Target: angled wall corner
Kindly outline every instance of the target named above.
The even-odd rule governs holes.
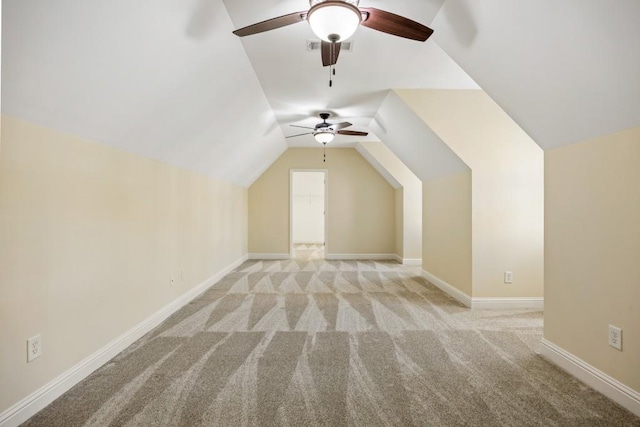
[[[470,249],[471,245],[470,222],[471,213],[470,192],[470,181],[467,186],[464,176],[470,176],[470,169],[411,108],[395,91],[390,91],[371,123],[370,127],[386,146],[421,182],[421,234],[412,237],[421,239],[422,267],[429,280],[440,287],[454,294],[470,295],[471,285],[471,260]],[[456,239],[449,238],[447,231],[456,232]],[[449,215],[450,209],[460,214],[453,218]]]
[[[384,163],[384,160],[380,158],[369,148],[378,144],[385,146],[379,142],[372,142],[368,143],[358,142],[355,147],[362,157],[365,158],[378,173],[385,178],[390,185],[395,189],[399,189],[403,187],[403,185],[399,179],[394,175]]]
[[[422,179],[424,187],[424,216],[425,250],[423,266],[425,270],[466,295],[471,303],[471,298],[525,298],[540,299],[543,295],[543,235],[544,157],[541,148],[492,100],[481,90],[396,90],[391,93],[377,115],[372,126],[385,143]],[[451,243],[442,238],[437,243],[429,242],[431,230],[451,228],[450,220],[430,209],[429,203],[447,203],[470,210],[471,287],[444,262],[441,268],[434,264],[437,257],[428,258],[439,250],[446,251]],[[461,197],[446,199],[443,189],[449,187],[449,191],[462,191]],[[504,271],[513,271],[514,283],[504,284]],[[428,270],[438,270],[442,276],[458,278],[452,283]],[[466,219],[460,216],[458,227],[464,226]],[[468,189],[471,200],[467,202],[464,195]],[[464,246],[462,238],[457,244]]]
[[[412,264],[420,264],[422,259],[422,182],[392,151],[381,142],[377,141],[356,143],[356,149],[396,190],[396,253],[403,263]]]
[[[530,1],[526,0],[494,1],[447,0],[432,23],[437,30],[433,36],[438,45],[488,93],[542,148],[547,149],[578,142],[640,125],[640,51],[634,41],[640,39],[640,27],[637,20],[640,15],[640,2],[631,0],[612,2],[605,0]],[[544,31],[539,27],[544,21]]]
[[[370,128],[393,153],[397,157],[423,182],[469,170],[468,166],[447,145],[411,108],[394,90],[389,92],[370,124]]]
[[[2,108],[4,114],[94,141],[218,179],[247,187],[288,147],[258,78],[240,40],[232,33],[234,26],[222,2],[209,2],[208,15],[217,17],[207,36],[199,38],[185,27],[189,18],[199,15],[198,2],[159,5],[151,10],[142,3],[129,3],[125,17],[117,7],[104,8],[94,2],[80,8],[67,1],[44,3],[37,13],[23,1],[5,1],[3,5]],[[67,20],[50,19],[54,16],[66,16]],[[75,35],[92,34],[90,38]]]

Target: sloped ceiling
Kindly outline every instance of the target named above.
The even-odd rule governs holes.
[[[640,2],[636,0],[448,0],[433,23],[435,40],[508,113],[542,148],[547,149],[580,141],[640,125],[640,24]]]
[[[239,40],[232,34],[233,26],[221,0],[153,1],[3,0],[2,107],[4,113],[75,134],[80,136],[243,185],[248,185],[286,149],[285,141],[268,102]]]
[[[436,140],[426,126],[415,123],[420,130],[401,128],[399,124],[416,121],[412,111],[400,103],[396,112],[389,89],[476,89],[480,86],[544,149],[640,125],[640,50],[635,45],[640,38],[640,3],[636,0],[481,0],[361,0],[361,6],[381,8],[432,26],[436,33],[424,44],[361,28],[353,38],[353,52],[341,53],[333,88],[328,88],[328,69],[321,67],[320,52],[306,52],[306,41],[316,39],[306,22],[241,39],[231,34],[234,29],[283,14],[309,9],[308,0],[165,0],[143,1],[107,0],[4,0],[2,15],[2,112],[7,114],[247,186],[289,146],[318,146],[311,136],[284,139],[298,131],[288,125],[314,126],[317,112],[328,110],[337,116],[333,120],[354,122],[352,129],[372,132],[368,139],[381,139],[423,179],[466,166],[451,158],[442,164],[431,161],[439,156],[450,157],[446,150],[436,154],[425,147]],[[337,137],[334,146],[354,146],[360,138]]]
[[[356,149],[395,189],[402,188],[422,188],[422,182],[384,143],[377,141],[371,142],[361,142],[356,145]]]
[[[328,69],[322,67],[319,52],[306,52],[306,40],[316,40],[306,22],[242,39],[232,34],[233,29],[282,14],[309,9],[308,0],[187,0],[183,1],[67,0],[3,0],[3,113],[247,186],[289,146],[318,146],[311,136],[287,139],[283,136],[301,132],[289,124],[312,126],[319,121],[316,113],[328,110],[335,115],[332,121],[352,121],[354,130],[372,131],[368,126],[391,88],[477,88],[475,82],[433,42],[420,43],[361,28],[354,38],[354,52],[341,54],[333,89],[328,87]],[[379,7],[430,24],[445,0],[409,1],[367,0],[366,6]],[[378,140],[373,131],[368,138],[337,137],[333,146],[354,146],[359,140]]]
[[[386,147],[382,142],[376,141],[370,142],[360,142],[354,147],[360,154],[394,189],[398,189],[402,188],[401,182],[397,179],[380,159],[371,152],[365,144],[380,144],[386,148]]]
[[[320,51],[307,52],[307,41],[319,41],[305,21],[275,30],[240,38],[285,135],[299,134],[301,129],[291,128],[289,124],[312,126],[319,122],[317,112],[329,111],[338,116],[334,121],[349,121],[355,125],[350,129],[370,131],[368,126],[391,88],[442,88],[457,89],[478,88],[477,84],[432,40],[423,43],[392,36],[364,27],[359,28],[352,38],[353,51],[340,53],[332,88],[328,87],[329,69],[322,67]],[[309,10],[309,0],[224,0],[231,19],[238,28],[285,14]],[[387,10],[429,25],[440,9],[445,0],[362,0],[359,5]],[[360,140],[378,140],[375,134],[368,138],[360,139],[339,136],[332,144],[336,146],[353,146]],[[318,146],[312,136],[287,139],[289,146]]]
[[[395,91],[390,90],[371,124],[372,129],[380,136],[382,140],[401,161],[422,181],[427,181],[469,170],[469,168],[427,125]]]

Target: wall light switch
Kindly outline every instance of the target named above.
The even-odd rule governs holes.
[[[509,271],[505,271],[504,274],[504,283],[513,283],[513,272]]]

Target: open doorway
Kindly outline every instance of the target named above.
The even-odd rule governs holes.
[[[292,258],[305,259],[324,259],[327,243],[326,205],[327,197],[327,170],[291,170],[290,181],[290,252]]]

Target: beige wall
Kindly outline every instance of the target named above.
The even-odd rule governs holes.
[[[467,295],[472,296],[472,212],[472,194],[471,190],[472,176],[470,171],[428,181],[423,184],[423,214],[424,218],[423,231],[423,269],[446,282]]]
[[[585,142],[555,149],[545,152],[545,338],[640,393],[640,273],[640,127]],[[623,352],[618,351],[608,346],[608,324],[623,328]]]
[[[393,254],[395,250],[395,193],[393,188],[354,148],[327,148],[327,162],[323,163],[322,148],[290,148],[268,169],[254,183],[249,189],[249,253],[289,254],[289,191],[290,169],[328,169],[328,254]]]
[[[423,228],[422,207],[423,203],[422,182],[418,180],[416,184],[409,187],[407,186],[403,187],[403,241],[404,251],[403,258],[420,261],[422,258],[422,243]]]
[[[396,218],[400,223],[396,229],[397,248],[396,253],[402,258],[414,260],[420,260],[422,256],[422,182],[390,149],[381,142],[375,141],[359,142],[355,148],[364,156],[374,163],[376,168],[386,174],[392,182],[396,182],[402,189],[402,207],[397,209]]]
[[[472,211],[473,287],[471,297],[541,297],[543,293],[544,257],[544,153],[512,119],[485,92],[478,90],[403,90],[396,92],[409,106],[472,170]],[[512,284],[504,284],[504,271],[512,271],[515,277]]]
[[[403,258],[404,250],[403,246],[404,244],[404,240],[403,236],[404,230],[404,222],[403,218],[404,214],[404,200],[403,187],[395,189],[395,220],[396,218],[395,226],[396,224],[395,233],[395,254],[402,258]]]
[[[0,377],[0,412],[53,379],[186,292],[246,255],[247,227],[247,190],[227,183],[12,118],[3,117],[0,161]],[[30,364],[26,364],[26,339],[41,333],[43,355]]]

